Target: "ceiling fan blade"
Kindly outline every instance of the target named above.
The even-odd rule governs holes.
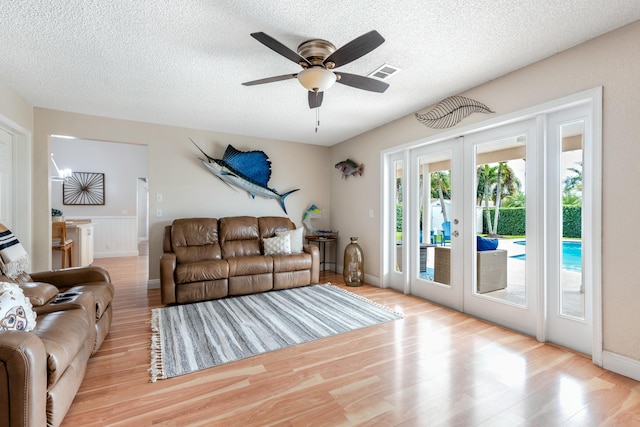
[[[308,100],[310,109],[317,108],[321,106],[324,92],[317,92],[309,91],[308,94]]]
[[[247,82],[242,83],[242,85],[248,86],[257,85],[268,83],[296,78],[298,74],[285,74],[287,75],[283,75],[266,78]]]
[[[266,46],[288,59],[294,62],[299,64],[304,63],[311,65],[306,59],[280,42],[263,32],[258,32],[254,33],[251,33],[251,36]]]
[[[369,91],[381,93],[385,92],[388,88],[389,84],[378,80],[363,76],[348,73],[344,73],[340,72],[335,74],[339,76],[337,82],[345,85]]]
[[[325,59],[324,63],[325,65],[332,61],[335,65],[334,68],[340,67],[357,59],[367,54],[382,44],[385,40],[377,31],[373,30],[360,36],[338,49]]]

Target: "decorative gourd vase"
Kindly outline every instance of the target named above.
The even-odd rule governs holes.
[[[359,245],[357,237],[351,237],[351,243],[346,246],[344,255],[343,274],[344,281],[347,286],[361,286],[364,282],[364,257],[362,249]]]

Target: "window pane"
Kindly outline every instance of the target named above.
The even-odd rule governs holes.
[[[475,293],[522,306],[526,305],[526,204],[525,175],[526,135],[516,135],[511,137],[478,145],[476,153],[476,211],[475,215],[476,241],[476,271],[473,277]]]
[[[403,234],[403,218],[404,214],[403,199],[403,162],[401,161],[394,162],[395,176],[394,196],[395,206],[395,249],[394,253],[395,261],[394,263],[396,272],[402,272],[402,264]]]
[[[582,205],[583,147],[584,121],[579,121],[561,126],[562,144],[561,167],[562,221],[561,253],[561,284],[560,305],[562,314],[582,319],[585,315],[583,278],[582,271],[583,262],[582,251]]]
[[[420,231],[419,241],[420,245],[419,271],[420,278],[439,283],[450,287],[451,265],[450,261],[451,233],[452,191],[451,186],[451,165],[452,151],[446,151],[442,152],[421,156],[419,160],[420,168],[419,180],[420,198],[420,204],[419,227],[415,227]]]

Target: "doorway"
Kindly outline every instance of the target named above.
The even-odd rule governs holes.
[[[0,115],[0,142],[2,154],[0,177],[0,209],[1,223],[8,227],[19,240],[29,254],[33,254],[32,235],[32,193],[31,189],[32,175],[32,142],[30,133],[7,118]]]
[[[393,267],[382,271],[382,283],[478,317],[591,355],[598,361],[602,351],[601,344],[593,348],[601,329],[601,321],[593,307],[600,297],[599,258],[600,177],[598,119],[601,103],[599,90],[539,107],[538,111],[479,129],[471,128],[456,132],[459,136],[424,142],[392,153],[383,153],[384,165],[394,159],[388,182],[393,182],[393,194],[385,190],[383,211],[394,212],[394,239],[392,243],[384,233],[384,245],[394,248]]]
[[[104,177],[104,195],[103,204],[93,205],[66,203],[63,197],[64,182],[55,182],[51,184],[51,207],[61,210],[67,220],[90,220],[94,226],[94,258],[133,256],[138,255],[140,248],[140,239],[148,236],[148,199],[146,178],[148,174],[148,146],[141,144],[124,143],[76,138],[71,136],[51,135],[50,140],[50,149],[60,167],[68,168],[75,172],[87,172],[102,173]]]

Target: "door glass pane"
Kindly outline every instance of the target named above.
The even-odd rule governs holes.
[[[420,169],[418,186],[419,190],[420,212],[418,218],[419,224],[415,229],[420,231],[419,239],[420,245],[419,271],[420,278],[436,282],[443,285],[450,286],[450,279],[451,265],[450,261],[451,237],[451,216],[452,210],[451,167],[452,151],[446,151],[438,153],[425,155],[419,158]]]
[[[474,293],[522,306],[526,304],[526,206],[525,175],[526,135],[522,134],[507,138],[476,145],[476,207],[474,221],[476,233],[476,270],[473,276],[474,286]]]
[[[395,271],[402,272],[402,265],[403,235],[403,219],[404,215],[403,192],[403,162],[400,160],[394,162],[394,172],[395,176],[394,183],[394,197],[395,233],[395,250],[393,251],[395,260],[394,265]]]
[[[577,122],[561,125],[562,144],[561,167],[562,226],[561,249],[561,284],[560,288],[561,314],[584,319],[585,313],[584,288],[582,270],[583,263],[582,250],[582,200],[583,148],[584,121]]]

